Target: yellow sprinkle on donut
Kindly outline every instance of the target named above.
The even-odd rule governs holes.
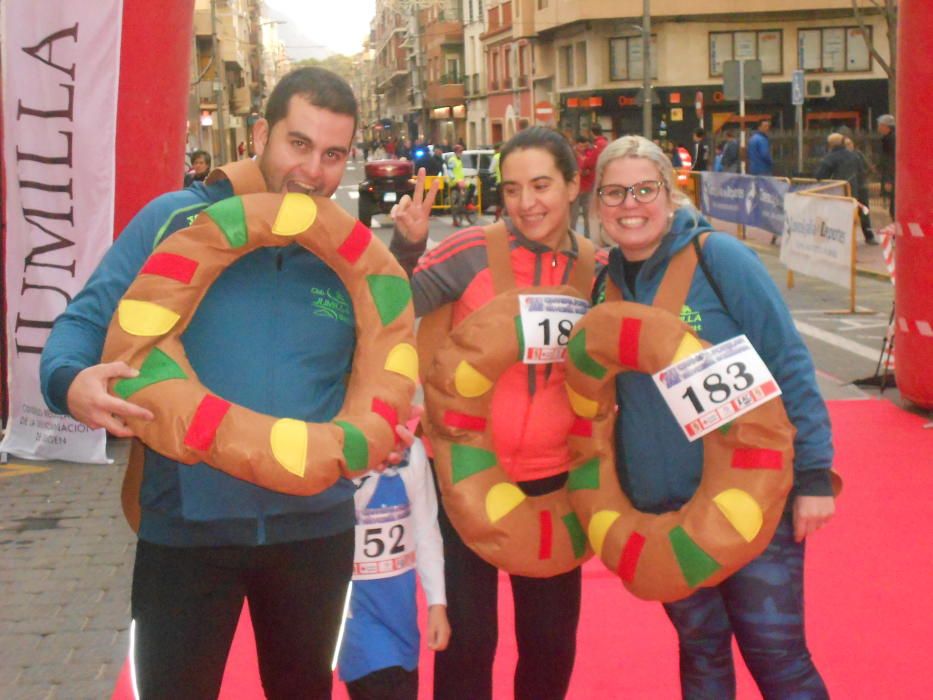
[[[125,299],[120,301],[118,308],[118,319],[120,327],[127,333],[131,335],[149,337],[164,335],[170,331],[180,318],[179,314],[152,302]]]
[[[408,378],[413,382],[417,382],[418,374],[418,357],[417,352],[414,346],[408,343],[400,343],[391,349],[387,356],[384,368],[388,371],[399,374]]]
[[[701,351],[703,347],[699,340],[691,334],[685,333],[670,363],[673,365],[688,357]]]
[[[281,236],[294,236],[303,232],[313,224],[317,215],[317,207],[313,199],[307,195],[296,193],[289,193],[284,196],[271,230],[273,234]]]
[[[597,556],[602,557],[602,549],[607,533],[611,527],[621,515],[617,512],[613,511],[603,510],[595,513],[591,518],[588,529],[588,537],[592,548]]]
[[[715,504],[738,533],[748,542],[754,540],[763,525],[763,514],[761,508],[752,496],[743,490],[736,488],[732,488],[721,492],[713,498]]]
[[[304,422],[293,419],[280,419],[273,424],[270,434],[271,449],[275,458],[287,471],[300,477],[305,475],[308,436],[307,427]]]
[[[584,418],[592,418],[596,417],[598,409],[598,402],[587,398],[578,393],[572,389],[569,384],[565,385],[572,408],[577,415]]]
[[[483,375],[471,365],[465,361],[461,361],[458,365],[455,371],[455,386],[458,393],[462,396],[468,398],[475,398],[483,395],[492,388],[493,382]]]
[[[487,494],[485,504],[486,512],[490,522],[494,523],[504,517],[524,501],[526,497],[519,487],[512,483],[506,482],[502,482],[492,487]]]

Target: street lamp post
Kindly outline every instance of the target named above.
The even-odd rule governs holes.
[[[219,150],[220,161],[218,165],[227,163],[226,135],[223,112],[224,94],[224,77],[220,69],[222,62],[219,58],[216,10],[216,0],[211,0],[210,6],[211,16],[212,50],[213,57],[215,82],[214,86],[217,123],[220,136],[219,140],[220,152]]]
[[[651,40],[650,0],[643,0],[642,24],[628,23],[621,23],[621,27],[640,32],[642,43],[642,124],[643,136],[650,140],[652,136],[652,124],[653,120],[652,113],[653,106],[652,83],[650,46]]]
[[[650,140],[652,136],[652,97],[650,49],[651,27],[650,0],[643,0],[642,35],[643,88],[643,136]]]

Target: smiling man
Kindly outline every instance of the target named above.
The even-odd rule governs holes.
[[[331,664],[353,560],[353,485],[343,479],[322,493],[309,497],[282,495],[236,479],[201,463],[189,466],[147,449],[140,498],[141,513],[132,590],[135,673],[142,699],[217,697],[228,651],[244,600],[249,600],[264,690],[268,698],[330,698]],[[269,98],[266,115],[253,126],[257,159],[234,164],[244,180],[218,172],[184,190],[160,196],[142,209],[121,234],[86,285],[55,323],[41,360],[42,386],[49,408],[120,436],[132,436],[124,417],[152,418],[147,410],[107,393],[110,379],[137,375],[125,363],[99,363],[106,330],[117,303],[157,243],[190,223],[195,215],[217,201],[250,191],[299,192],[331,196],[341,181],[356,126],[356,100],[344,80],[321,68],[302,68],[284,76]],[[187,355],[202,382],[213,392],[256,411],[311,422],[331,421],[342,405],[355,342],[354,317],[347,290],[335,273],[319,258],[296,243],[282,248],[261,248],[239,259],[210,287],[183,337]],[[340,311],[321,314],[321,299]]]

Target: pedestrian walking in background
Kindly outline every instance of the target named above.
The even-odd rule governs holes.
[[[827,138],[828,151],[821,161],[813,176],[818,180],[839,180],[848,182],[851,196],[855,198],[861,203],[860,194],[860,182],[867,178],[867,164],[852,150],[846,148],[844,135],[840,133],[832,133]],[[868,213],[859,205],[859,216],[864,237],[867,244],[872,245],[877,245]]]
[[[706,137],[706,131],[702,128],[697,128],[693,133],[693,138],[692,171],[705,171],[709,169],[709,144]]]
[[[595,161],[589,157],[593,147],[588,139],[582,135],[578,135],[575,140],[575,150],[580,176],[580,192],[571,206],[570,222],[573,229],[577,230],[578,218],[582,212],[584,225],[584,234],[587,238],[591,238],[589,217],[590,213],[590,204],[592,193]]]
[[[858,180],[858,189],[855,195],[860,205],[860,219],[866,242],[870,245],[877,245],[877,239],[874,233],[870,215],[870,201],[869,178],[872,167],[862,150],[857,149],[853,140],[850,136],[845,136],[844,146],[858,157],[860,165]]]
[[[760,122],[756,130],[749,139],[747,148],[748,154],[748,174],[769,176],[773,174],[773,165],[770,140],[768,135],[771,128],[771,122],[768,118]]]
[[[210,171],[212,161],[211,156],[207,151],[201,150],[196,150],[191,155],[191,169],[185,174],[184,181],[184,187],[188,187],[194,182],[200,182],[206,179]]]
[[[887,199],[891,219],[895,220],[895,209],[896,149],[895,116],[888,114],[878,116],[877,129],[881,137],[881,149],[879,161],[879,169],[881,177],[881,195]]]
[[[721,170],[724,172],[737,173],[740,171],[740,159],[739,146],[733,130],[727,128],[723,133],[725,141],[722,145]]]

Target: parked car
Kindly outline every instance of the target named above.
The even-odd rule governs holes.
[[[365,179],[358,184],[358,218],[365,226],[371,226],[372,216],[376,214],[388,214],[394,204],[406,194],[410,195],[414,192],[413,163],[408,160],[379,160],[365,163]]]

